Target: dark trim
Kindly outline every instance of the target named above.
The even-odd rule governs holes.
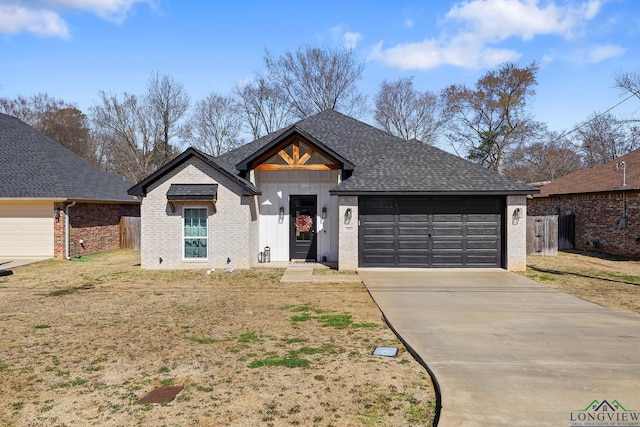
[[[349,190],[335,190],[333,189],[328,191],[332,195],[365,196],[499,196],[522,195],[526,195],[535,194],[530,191],[519,190],[505,191],[453,191],[449,190],[445,191],[371,191]]]
[[[217,199],[217,194],[218,184],[172,184],[166,194],[168,200],[203,200],[207,201]]]
[[[236,164],[236,168],[241,172],[245,172],[254,166],[251,164],[256,161],[290,137],[296,134],[307,140],[321,150],[342,164],[342,169],[345,170],[351,171],[355,169],[355,165],[347,159],[342,156],[296,125],[294,125],[268,143],[264,145],[242,161]]]
[[[605,194],[614,193],[619,193],[640,192],[640,188],[636,187],[633,188],[627,187],[623,188],[618,188],[606,190],[598,191],[577,192],[569,193],[555,193],[551,194],[534,196],[533,199],[538,199],[554,197],[575,196],[582,196],[586,195],[588,196]]]
[[[211,157],[192,147],[190,147],[140,182],[127,190],[128,194],[143,197],[147,195],[147,187],[152,184],[169,172],[182,164],[192,157],[197,157],[211,167],[236,183],[242,188],[242,196],[249,196],[258,195],[262,193],[252,184],[248,181],[241,178],[225,169]]]

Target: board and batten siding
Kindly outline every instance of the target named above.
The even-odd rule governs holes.
[[[328,261],[334,262],[338,261],[338,205],[336,196],[330,196],[329,190],[338,184],[339,171],[255,171],[255,178],[258,186],[262,192],[258,202],[259,206],[260,225],[259,245],[261,252],[266,246],[270,246],[271,261],[289,261],[290,222],[289,201],[291,195],[317,195],[317,215],[315,219],[317,226],[317,252],[318,260],[322,260],[325,255]],[[285,211],[282,223],[279,222],[279,212],[281,206]],[[321,216],[323,207],[327,207],[327,218],[323,220]]]
[[[0,201],[0,257],[54,257],[54,203],[50,201]]]

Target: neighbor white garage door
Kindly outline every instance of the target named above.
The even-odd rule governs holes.
[[[53,202],[13,201],[0,201],[0,257],[54,257],[54,215]]]

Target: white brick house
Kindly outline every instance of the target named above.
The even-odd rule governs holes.
[[[268,250],[271,261],[307,260],[337,262],[341,270],[362,267],[493,267],[520,270],[526,267],[526,196],[537,190],[418,141],[406,141],[334,111],[325,111],[215,158],[191,148],[130,189],[129,193],[142,198],[142,267],[157,269],[230,267],[247,268],[257,264]]]

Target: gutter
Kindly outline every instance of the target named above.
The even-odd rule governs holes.
[[[69,208],[75,206],[77,202],[75,201],[65,206],[65,257],[67,260],[71,260],[70,253],[70,233],[69,212]]]

